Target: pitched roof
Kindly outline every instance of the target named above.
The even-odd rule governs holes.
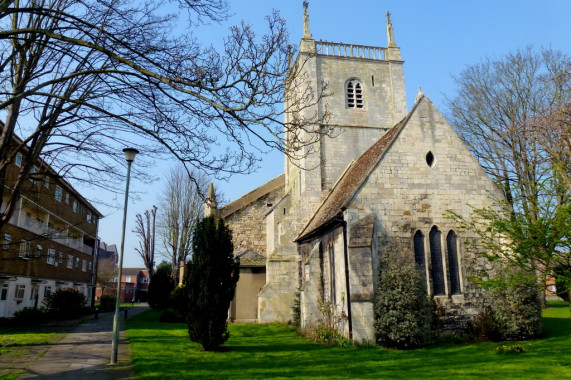
[[[135,276],[139,274],[139,272],[143,271],[147,271],[147,269],[145,268],[123,268],[122,272],[122,276]]]
[[[420,96],[417,100],[410,112],[401,121],[388,131],[376,142],[356,160],[351,162],[336,183],[327,197],[321,204],[298,236],[295,241],[303,240],[315,232],[322,226],[332,221],[338,214],[342,212],[353,197],[388,150],[400,132],[404,127],[424,97]]]
[[[236,257],[240,258],[240,266],[265,266],[266,262],[266,257],[263,255],[253,251],[249,249],[238,252],[236,255]]]
[[[257,200],[263,196],[285,185],[285,174],[282,174],[272,179],[264,184],[232,202],[222,207],[220,210],[222,217],[225,218],[229,216],[235,212],[249,205]]]

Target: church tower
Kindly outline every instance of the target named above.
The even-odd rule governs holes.
[[[387,131],[405,117],[407,110],[403,66],[400,50],[395,41],[393,25],[388,11],[386,17],[387,47],[379,47],[321,41],[314,41],[310,29],[308,3],[304,1],[303,34],[296,59],[291,64],[285,99],[285,124],[292,123],[300,118],[307,120],[315,119],[324,120],[323,124],[312,126],[313,132],[328,133],[314,144],[303,146],[295,159],[285,156],[285,188],[283,196],[267,215],[267,281],[259,296],[259,317],[261,322],[284,321],[290,318],[290,306],[299,283],[300,264],[295,239],[351,161],[357,158]],[[316,96],[314,104],[304,105],[296,111],[295,99],[300,98],[307,88],[312,88]],[[307,140],[311,138],[307,132],[301,132],[300,140]]]

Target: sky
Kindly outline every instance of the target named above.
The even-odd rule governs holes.
[[[386,12],[390,10],[396,44],[400,47],[403,59],[408,108],[412,107],[419,85],[442,113],[446,115],[445,97],[454,95],[454,75],[460,74],[467,66],[479,63],[488,57],[493,59],[528,46],[553,48],[571,55],[571,0],[530,1],[526,0],[384,0],[315,0],[309,2],[310,27],[314,40],[386,47]],[[261,35],[264,31],[264,16],[277,9],[288,24],[291,44],[298,44],[302,35],[302,1],[282,0],[229,0],[233,16],[221,25],[204,25],[195,35],[206,44],[219,44],[227,33],[229,26],[246,21]],[[131,197],[128,207],[125,242],[124,267],[143,267],[142,260],[135,251],[139,241],[133,231],[136,213],[141,213],[155,205],[163,187],[160,181],[144,186],[132,177],[131,190],[137,191],[137,197]],[[258,170],[250,175],[235,175],[226,182],[213,182],[230,202],[284,172],[284,158],[279,152],[272,152],[262,157]],[[105,243],[120,245],[123,210],[96,205],[105,217],[100,221],[99,236]],[[149,175],[160,178],[176,163],[161,162],[152,168]]]

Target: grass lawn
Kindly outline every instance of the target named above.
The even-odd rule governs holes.
[[[36,327],[32,328],[0,327],[0,379],[5,380],[18,378],[19,374],[23,373],[24,368],[38,357],[42,355],[49,349],[50,345],[58,342],[65,337],[69,329],[68,327],[55,326],[57,327]]]
[[[163,324],[158,322],[158,313],[153,311],[146,312],[127,321],[128,334],[130,339],[135,372],[140,379],[189,378],[389,378],[405,379],[426,378],[481,378],[524,379],[551,378],[556,379],[571,378],[571,323],[568,304],[559,301],[544,311],[545,338],[521,343],[528,351],[520,354],[496,354],[497,343],[482,343],[466,345],[447,344],[408,351],[388,350],[380,348],[330,348],[319,345],[297,335],[293,328],[279,324],[261,325],[229,325],[230,339],[223,346],[224,352],[202,352],[200,346],[190,341],[184,324]]]

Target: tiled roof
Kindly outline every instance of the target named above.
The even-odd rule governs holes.
[[[236,257],[240,258],[240,266],[246,266],[265,265],[266,261],[266,257],[263,255],[248,249],[248,250],[241,251],[236,254]]]
[[[332,221],[338,214],[342,212],[373,170],[375,168],[400,132],[404,127],[424,97],[420,97],[405,118],[387,132],[355,161],[351,162],[337,182],[327,197],[321,204],[315,213],[295,240],[296,241],[302,240],[310,235],[322,226]]]
[[[147,269],[145,268],[123,268],[122,272],[122,276],[134,276],[138,275],[139,272],[143,271],[147,271]]]

